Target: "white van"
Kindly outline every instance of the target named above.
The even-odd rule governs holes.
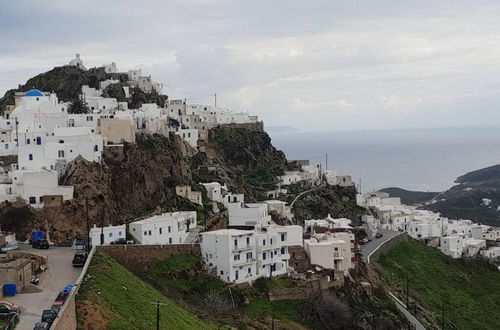
[[[1,249],[2,252],[5,252],[18,249],[19,247],[17,240],[12,242],[6,243],[7,244],[3,247]]]

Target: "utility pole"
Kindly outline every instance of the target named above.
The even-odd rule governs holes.
[[[217,106],[217,95],[218,94],[214,93],[214,102],[216,108]]]
[[[86,243],[87,248],[87,252],[90,252],[90,233],[89,218],[88,203],[88,199],[89,198],[85,197],[86,205],[86,216],[87,234],[87,245]]]
[[[156,306],[156,329],[159,330],[160,330],[160,306],[165,305],[166,305],[165,303],[161,303],[160,300],[155,301],[157,302],[151,302],[151,304],[155,304]]]
[[[442,329],[444,330],[445,328],[445,304],[443,300],[442,313]]]
[[[409,279],[407,274],[406,279],[406,306],[408,310],[409,307]]]
[[[325,154],[325,172],[328,171],[328,154]]]
[[[157,330],[161,329],[160,328],[160,302],[161,301],[157,300],[157,309],[156,322],[156,326]]]

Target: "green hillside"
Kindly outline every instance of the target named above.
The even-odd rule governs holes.
[[[106,329],[156,329],[156,306],[152,303],[158,300],[162,303],[160,323],[162,329],[213,329],[218,328],[215,324],[203,321],[196,316],[182,308],[139,279],[107,255],[97,252],[93,258],[85,280],[80,289],[77,298],[77,314],[79,327],[84,327],[93,321],[88,318],[104,319],[106,323]],[[95,315],[87,312],[84,308],[90,305],[92,311],[100,311]]]
[[[444,255],[436,249],[424,245],[416,241],[402,242],[394,248],[386,255],[381,257],[379,262],[382,267],[384,276],[401,288],[406,288],[406,276],[408,276],[411,296],[416,296],[419,302],[434,314],[436,322],[441,322],[443,301],[445,306],[446,329],[500,329],[500,272],[494,268],[480,261],[468,261],[452,259]]]

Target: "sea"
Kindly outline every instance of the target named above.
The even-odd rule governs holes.
[[[328,154],[328,169],[333,169],[340,175],[351,175],[363,192],[371,191],[387,187],[398,187],[410,190],[427,191],[442,191],[452,187],[457,177],[471,171],[500,163],[500,127],[473,128],[440,128],[393,130],[339,131],[278,131],[268,130],[274,146],[284,152],[288,159],[307,159],[314,163],[322,163],[324,168]]]

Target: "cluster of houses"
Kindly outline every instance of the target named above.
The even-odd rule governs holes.
[[[271,220],[270,212],[278,212],[283,218],[291,215],[285,201],[271,200],[255,203],[245,203],[243,194],[236,194],[229,191],[226,186],[217,182],[201,183],[206,189],[208,197],[215,203],[222,203],[227,210],[228,224],[224,229],[203,232],[199,233],[202,226],[198,226],[196,212],[190,211],[183,211],[158,215],[128,224],[128,231],[138,244],[153,245],[184,244],[199,242],[203,260],[209,271],[227,282],[240,283],[250,282],[260,277],[267,277],[285,274],[295,271],[289,262],[293,255],[290,251],[291,247],[304,249],[312,265],[344,275],[355,266],[354,257],[354,237],[349,219],[334,219],[329,216],[324,219],[310,220],[306,221],[304,227],[296,225],[278,225]],[[100,235],[104,235],[104,244],[110,244],[119,239],[125,239],[127,229],[125,225],[119,226],[95,227],[90,230],[91,244],[100,245]]]
[[[500,258],[500,246],[495,245],[500,241],[500,229],[475,223],[470,220],[459,220],[449,219],[429,210],[421,210],[402,204],[399,197],[390,197],[388,193],[382,192],[372,192],[357,195],[357,204],[371,210],[373,215],[364,217],[364,222],[369,235],[375,235],[379,229],[405,232],[413,238],[424,241],[428,244],[438,248],[445,254],[454,258],[481,256],[492,259]]]
[[[12,202],[19,198],[36,208],[44,207],[48,202],[59,203],[73,198],[73,186],[58,186],[58,180],[69,162],[78,157],[94,162],[100,162],[104,149],[120,146],[125,142],[134,143],[137,132],[156,133],[168,136],[173,133],[179,136],[195,149],[207,138],[209,129],[221,124],[242,124],[259,122],[257,117],[244,112],[238,113],[222,108],[204,105],[188,105],[185,100],[167,100],[163,106],[149,103],[144,104],[138,109],[128,109],[128,102],[119,102],[114,98],[103,97],[103,90],[109,85],[119,83],[115,80],[100,81],[100,89],[83,85],[80,96],[89,109],[88,113],[68,113],[71,103],[61,102],[55,93],[41,91],[34,88],[28,91],[15,93],[15,103],[8,106],[0,120],[0,156],[17,156],[17,161],[6,164],[0,164],[0,201]],[[128,83],[122,87],[126,96],[130,96],[131,88],[135,86],[146,92],[161,91],[161,84],[152,81],[150,76],[143,76],[140,70],[127,71]],[[86,70],[78,54],[68,65]],[[106,73],[117,73],[117,68],[115,62],[104,66]]]

